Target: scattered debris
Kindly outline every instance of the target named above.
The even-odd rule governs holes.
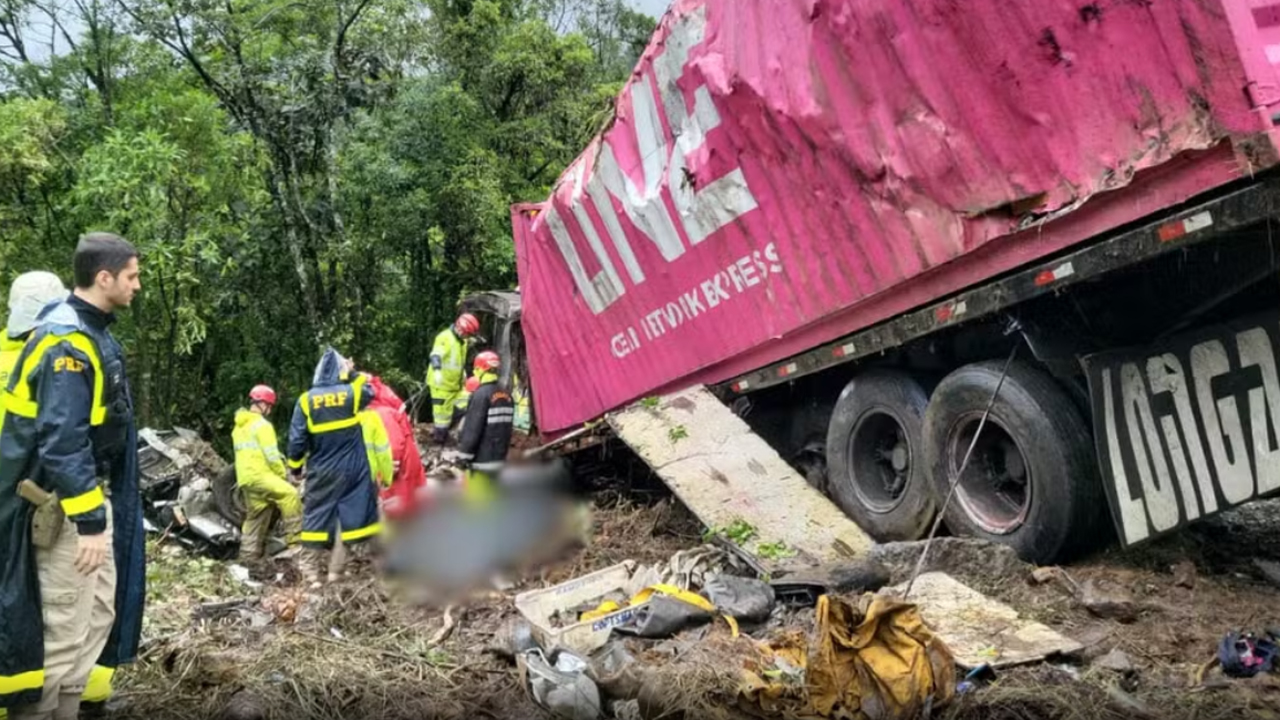
[[[1080,644],[1037,622],[1021,617],[1017,611],[970,588],[944,573],[930,572],[921,575],[915,582],[910,600],[919,605],[921,615],[955,657],[956,663],[965,668],[974,668],[986,664],[998,668],[1038,661],[1055,654],[1070,654],[1081,650]],[[901,595],[906,586],[900,585],[880,591],[885,594]]]
[[[1260,673],[1274,671],[1280,658],[1280,647],[1275,643],[1280,637],[1280,633],[1268,632],[1264,638],[1250,633],[1229,632],[1220,642],[1218,652],[1218,661],[1224,674],[1229,677],[1240,678],[1252,677]]]
[[[1174,586],[1190,589],[1194,589],[1197,577],[1197,569],[1195,563],[1188,559],[1184,559],[1173,566],[1172,571],[1174,575]]]
[[[1118,649],[1114,649],[1106,654],[1094,660],[1092,664],[1097,667],[1117,672],[1124,673],[1133,672],[1137,669],[1132,660],[1127,654]]]
[[[536,702],[557,717],[566,720],[595,720],[601,716],[601,701],[598,688],[586,673],[587,662],[567,651],[559,651],[555,656],[554,664],[550,663],[539,647],[519,655],[519,667],[522,679]]]
[[[940,708],[953,697],[956,686],[953,660],[947,647],[926,625],[915,605],[883,596],[865,595],[856,604],[826,595],[816,608],[816,630],[810,639],[797,632],[786,633],[765,645],[765,656],[746,672],[741,694],[767,716],[859,717],[863,708],[877,708],[874,717],[910,719],[934,708]]]
[[[722,575],[713,578],[705,584],[703,589],[711,602],[719,611],[740,621],[751,622],[762,622],[768,619],[776,601],[775,592],[769,584],[753,578],[738,577],[727,575]]]
[[[639,606],[635,604],[605,613],[588,621],[575,623],[562,627],[555,627],[551,619],[564,609],[578,606],[617,591],[626,591],[636,563],[627,561],[545,589],[521,593],[515,597],[515,607],[533,628],[533,637],[541,647],[562,647],[586,654],[605,644],[613,627],[630,620]]]
[[[921,572],[942,571],[950,573],[963,580],[986,578],[1025,577],[1028,567],[1010,547],[973,538],[937,537],[933,542]],[[911,542],[893,542],[875,546],[867,553],[866,558],[877,562],[890,569],[892,583],[905,583],[914,569],[926,544],[923,540]]]
[[[1103,588],[1100,583],[1093,581],[1086,581],[1081,588],[1079,600],[1088,611],[1099,618],[1115,620],[1121,623],[1132,623],[1138,618],[1138,607],[1131,595],[1126,591],[1117,587]]]

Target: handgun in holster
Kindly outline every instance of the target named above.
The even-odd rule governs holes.
[[[32,517],[31,535],[33,544],[38,548],[49,549],[56,544],[64,523],[65,515],[56,494],[46,491],[29,479],[23,479],[18,485],[18,495],[36,507]]]

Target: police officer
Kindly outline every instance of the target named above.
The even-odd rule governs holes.
[[[82,693],[96,661],[108,669],[135,658],[140,633],[145,579],[142,518],[136,469],[136,429],[122,350],[109,331],[116,310],[128,307],[140,287],[137,251],[125,239],[105,233],[83,235],[74,254],[75,294],[46,310],[17,361],[3,395],[6,414],[0,432],[0,576],[8,579],[0,600],[0,706],[9,707],[14,720],[32,718],[70,720],[77,717]],[[39,505],[18,496],[18,484],[26,478],[38,485],[37,497],[52,492],[52,500]],[[45,531],[34,533],[36,519]]]
[[[465,384],[466,339],[476,334],[480,328],[478,319],[470,313],[462,313],[453,325],[440,332],[435,338],[430,357],[430,366],[427,377],[427,385],[431,393],[433,420],[433,441],[438,445],[443,445],[456,418],[465,407]]]
[[[378,509],[378,483],[390,481],[393,462],[384,434],[380,443],[366,444],[366,436],[373,427],[361,415],[373,400],[363,375],[351,376],[349,363],[330,347],[324,354],[314,374],[311,388],[299,398],[292,419],[286,456],[291,470],[300,475],[305,465],[301,543],[308,550],[302,564],[305,580],[314,588],[319,586],[335,543],[356,544],[377,536],[382,530]]]

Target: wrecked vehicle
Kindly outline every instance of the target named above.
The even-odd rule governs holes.
[[[138,465],[146,531],[176,541],[189,549],[220,559],[232,558],[238,552],[240,537],[239,529],[244,517],[244,500],[236,485],[233,466],[227,463],[193,431],[181,428],[163,431],[147,428],[139,431]]]
[[[1280,412],[1277,256],[1268,231],[1280,197],[1279,60],[1280,27],[1260,2],[1113,3],[1108,6],[976,0],[959,12],[949,3],[834,0],[806,4],[678,0],[667,13],[616,104],[616,116],[561,177],[548,199],[512,209],[535,425],[546,434],[566,433],[642,398],[665,395],[706,384],[788,460],[807,453],[831,499],[877,542],[924,537],[955,485],[944,519],[952,532],[1008,544],[1025,559],[1046,563],[1086,551],[1113,532],[1124,546],[1144,542],[1231,507],[1280,491],[1280,445],[1271,431]],[[638,417],[625,440],[644,457],[712,426],[698,397],[684,397],[669,427],[640,438],[649,418]],[[682,499],[711,483],[686,479]],[[734,480],[736,473],[716,466],[703,475]]]

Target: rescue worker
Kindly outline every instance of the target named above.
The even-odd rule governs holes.
[[[372,431],[361,416],[372,400],[363,375],[350,376],[350,365],[331,347],[324,354],[315,371],[311,388],[299,398],[292,418],[287,453],[288,466],[298,475],[305,468],[301,541],[307,552],[302,564],[304,577],[313,588],[320,586],[336,541],[346,544],[361,543],[378,535],[382,530],[378,509],[377,473],[393,466],[389,448],[385,443],[379,448],[373,440],[367,446],[366,438]],[[337,576],[329,574],[330,582]]]
[[[267,419],[276,404],[277,394],[267,385],[257,385],[249,392],[250,406],[237,411],[232,435],[235,455],[235,468],[237,483],[245,497],[247,511],[242,530],[240,560],[247,565],[255,564],[262,560],[275,511],[279,512],[288,547],[293,548],[298,542],[302,524],[302,506],[298,491],[288,482],[287,473],[274,428]]]
[[[448,438],[448,433],[466,406],[458,406],[464,392],[466,351],[466,339],[475,335],[480,329],[479,321],[471,313],[462,313],[452,326],[442,331],[436,336],[431,353],[427,382],[432,398],[433,442],[442,446]]]
[[[459,442],[458,458],[466,470],[466,490],[469,495],[483,497],[492,491],[498,474],[504,467],[512,435],[515,409],[511,395],[498,381],[500,358],[495,351],[483,351],[474,360],[475,378],[479,385],[471,395]]]
[[[419,492],[427,483],[420,453],[414,438],[413,425],[399,396],[377,376],[371,376],[366,383],[374,395],[370,410],[377,413],[381,419],[391,445],[391,453],[394,463],[394,477],[389,487],[382,491],[383,509],[389,520],[413,514]]]
[[[8,304],[9,310],[6,332],[0,335],[0,391],[7,387],[8,381],[26,341],[36,326],[38,314],[52,301],[65,299],[68,294],[60,279],[52,273],[41,271],[32,271],[18,276],[10,287]],[[0,427],[3,423],[4,407],[0,403]]]
[[[74,295],[45,309],[18,360],[4,392],[5,417],[0,432],[0,577],[6,578],[0,598],[0,706],[8,707],[12,719],[76,719],[95,662],[108,670],[135,659],[140,634],[145,585],[144,539],[137,470],[137,436],[122,349],[109,332],[115,311],[129,306],[140,287],[137,250],[122,238],[104,232],[82,236],[74,255]],[[19,498],[19,482],[29,478],[38,489]],[[30,498],[48,493],[53,495],[38,506]]]

